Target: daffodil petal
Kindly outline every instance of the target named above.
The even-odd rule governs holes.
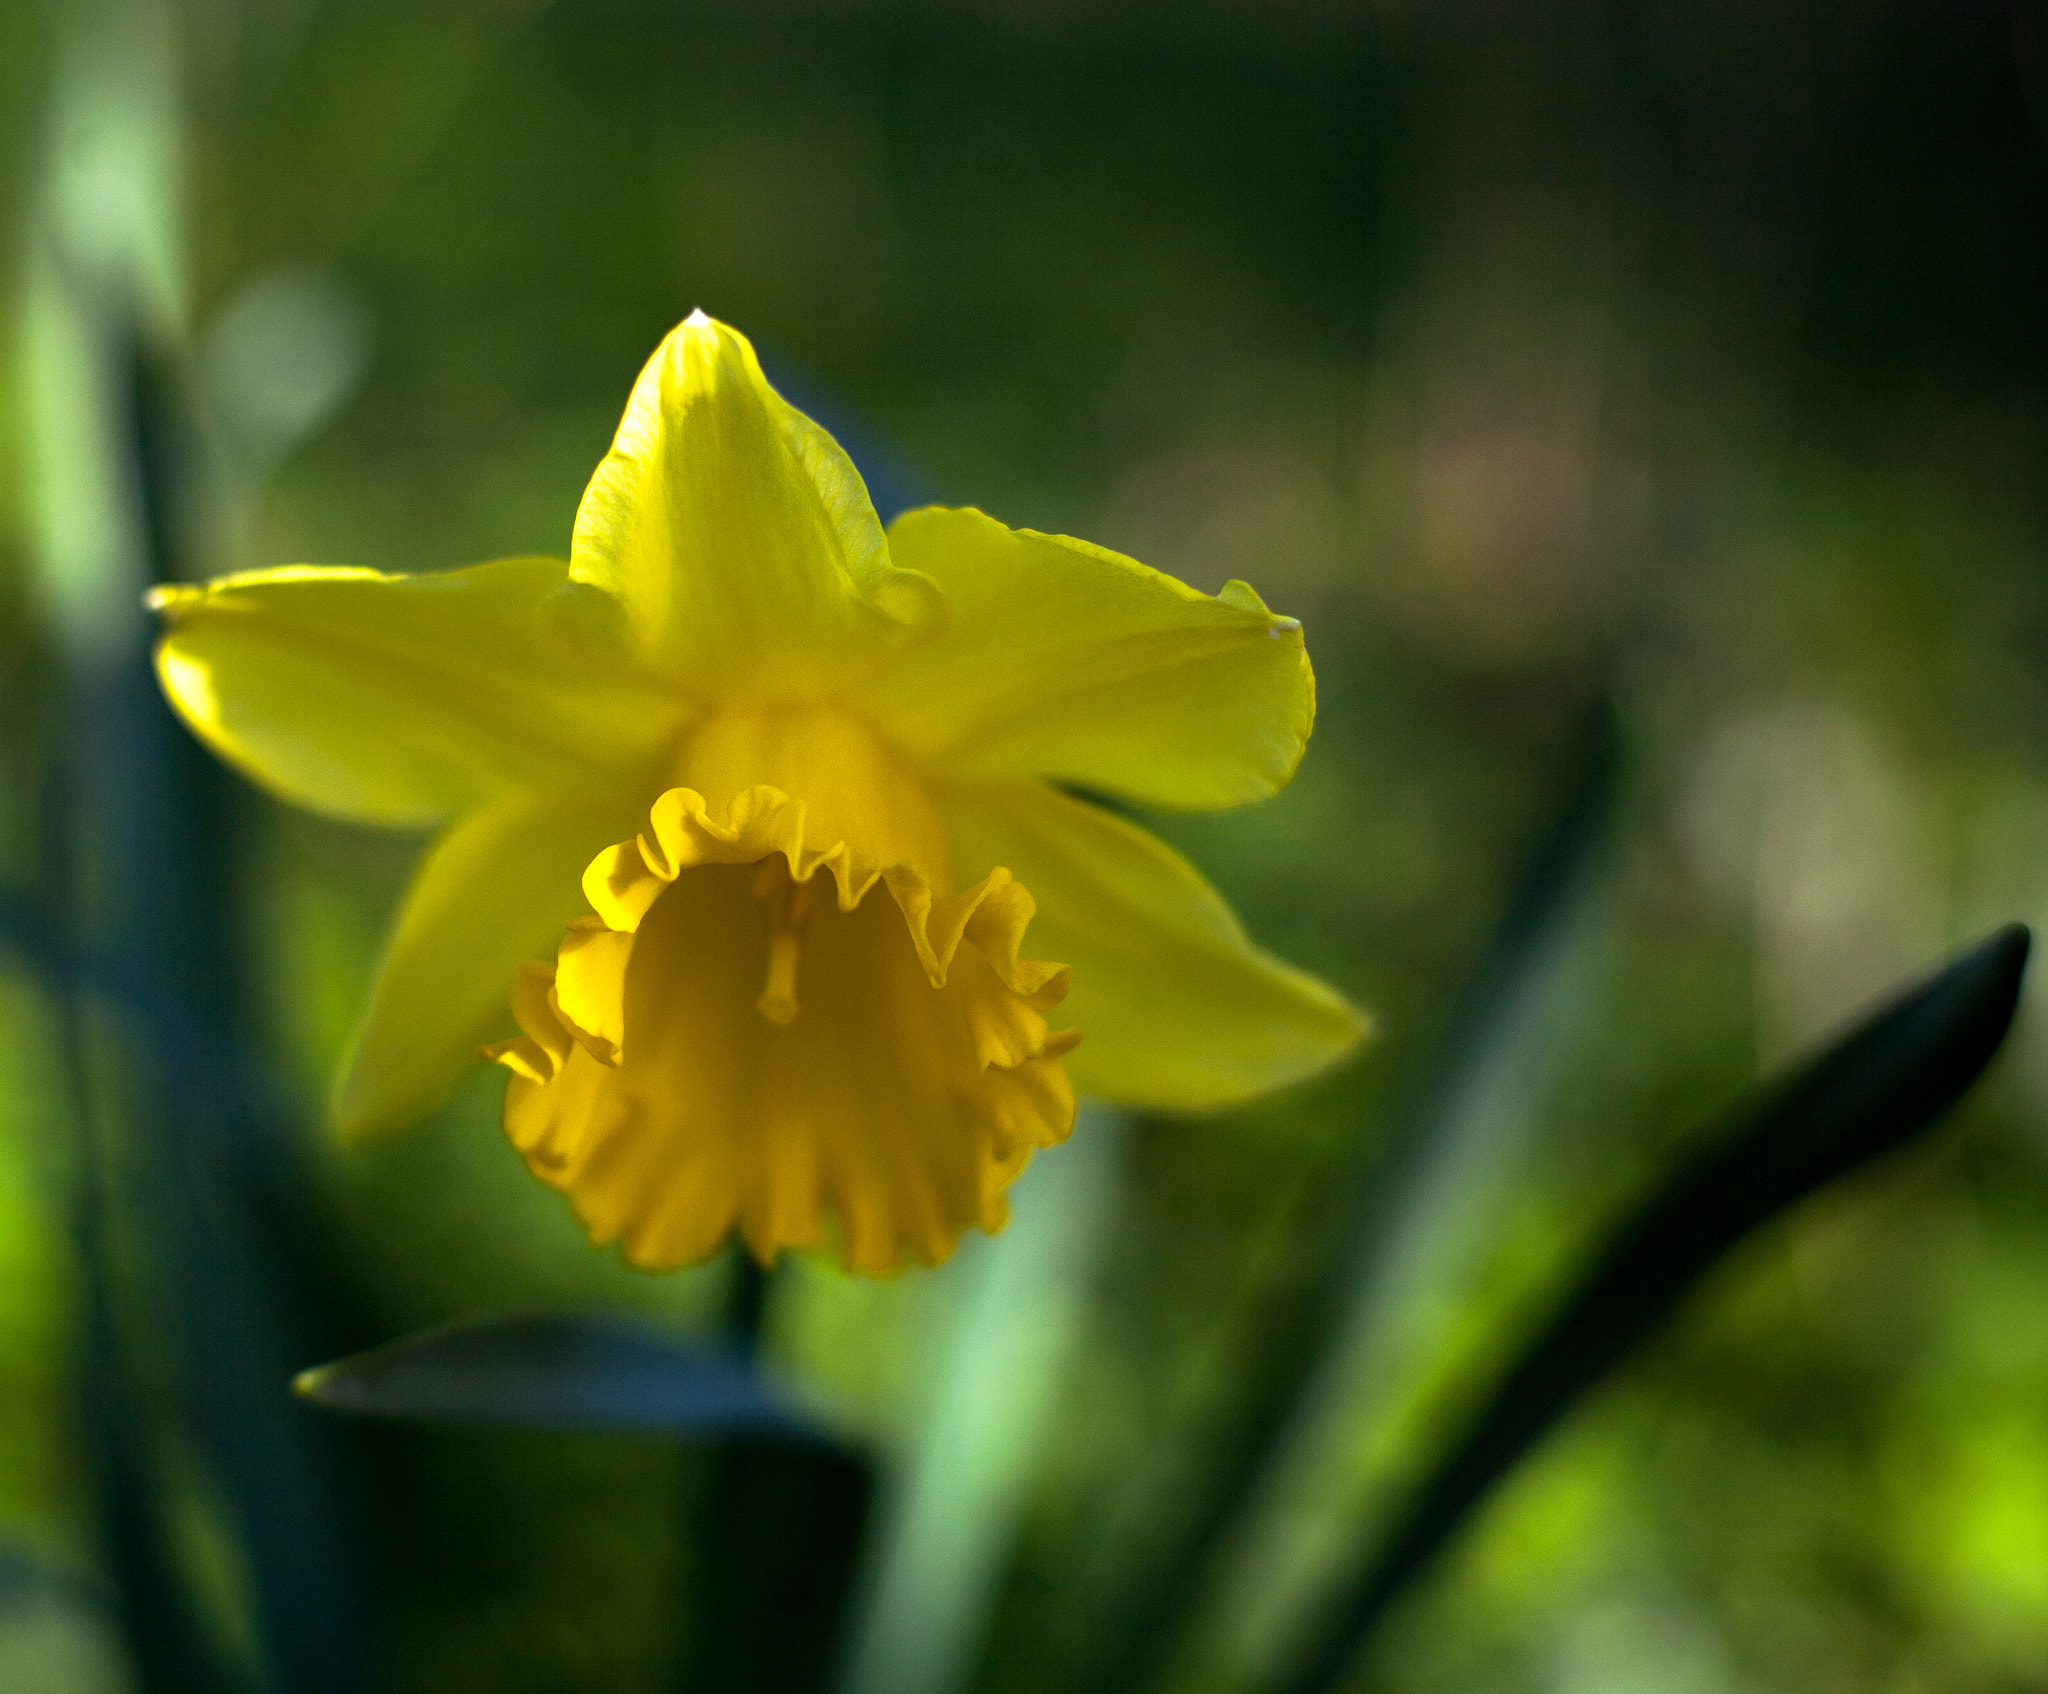
[[[162,684],[186,722],[215,750],[280,797],[330,815],[393,826],[432,825],[517,786],[587,784],[602,770],[627,771],[662,757],[683,728],[688,707],[678,694],[637,680],[592,650],[561,560],[519,557],[443,574],[399,576],[348,568],[286,567],[153,591],[151,602],[168,624],[156,654]]]
[[[885,734],[908,755],[931,768],[962,776],[1032,776],[1096,788],[1151,804],[1191,810],[1229,806],[1267,796],[1288,781],[1302,753],[1314,716],[1313,679],[1298,622],[1272,614],[1242,582],[1213,598],[1119,554],[1072,539],[1007,528],[976,510],[928,508],[900,516],[888,532],[893,559],[936,580],[948,598],[950,621],[945,637],[904,655],[865,687],[859,700]]]
[[[465,817],[431,845],[411,883],[335,1087],[331,1108],[337,1130],[348,1138],[366,1138],[407,1128],[439,1103],[474,1061],[479,1044],[502,1032],[521,961],[551,951],[572,919],[585,909],[579,879],[591,856],[633,823],[637,807],[621,798],[575,794],[514,794]]]
[[[746,338],[699,312],[669,334],[641,372],[609,453],[592,478],[576,516],[571,575],[610,592],[625,609],[632,641],[683,686],[726,703],[820,692],[870,671],[895,648],[932,629],[943,616],[943,599],[929,581],[892,566],[886,539],[858,471],[830,436],[771,389]]]
[[[1184,859],[1146,832],[1103,810],[1031,782],[955,784],[938,792],[955,865],[966,875],[979,867],[1003,865],[1029,888],[1036,903],[1032,947],[1069,964],[1073,977],[1061,1018],[1086,1030],[1087,1039],[1066,1064],[1080,1090],[1140,1108],[1197,1109],[1230,1104],[1322,1071],[1353,1049],[1369,1029],[1368,1019],[1328,985],[1254,947],[1226,903]]]

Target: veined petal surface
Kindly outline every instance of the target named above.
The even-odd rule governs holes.
[[[409,886],[334,1090],[332,1107],[336,1128],[347,1138],[365,1138],[408,1128],[440,1102],[476,1059],[478,1045],[504,1032],[508,997],[521,961],[552,948],[567,923],[585,908],[579,880],[593,853],[632,825],[639,806],[624,795],[513,793],[453,824],[427,851]]]
[[[214,749],[279,797],[329,815],[390,826],[429,826],[516,787],[588,787],[601,772],[628,772],[660,758],[675,741],[690,710],[680,694],[642,681],[616,659],[607,664],[567,616],[564,561],[518,557],[442,574],[398,576],[351,568],[287,567],[155,590],[150,601],[167,622],[156,656],[163,687],[189,725]]]
[[[1037,904],[1032,944],[1072,966],[1072,987],[1060,1014],[1088,1032],[1067,1067],[1080,1090],[1139,1108],[1196,1109],[1226,1105],[1316,1074],[1349,1053],[1369,1030],[1368,1020],[1331,987],[1255,947],[1225,902],[1191,865],[1156,838],[1119,817],[1031,782],[951,784],[937,793],[957,866],[1001,864],[1030,888]]]
[[[857,699],[899,748],[936,771],[958,776],[1032,776],[1097,788],[1149,804],[1187,809],[1224,807],[1265,797],[1288,781],[1302,753],[1314,716],[1313,679],[1298,622],[1272,613],[1240,582],[1213,598],[1119,554],[1075,540],[1006,527],[976,510],[928,508],[899,516],[888,534],[894,560],[937,581],[948,598],[950,621],[944,638],[905,654],[863,688]]]
[[[647,657],[701,697],[723,702],[817,696],[870,671],[897,647],[928,634],[944,619],[943,598],[928,580],[896,568],[864,482],[836,441],[771,389],[746,338],[699,312],[669,334],[640,373],[613,444],[586,491],[575,521],[571,568],[575,579],[605,588],[625,607],[631,639]]]

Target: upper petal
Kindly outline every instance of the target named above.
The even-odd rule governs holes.
[[[942,599],[929,582],[891,565],[889,546],[856,467],[826,432],[784,401],[768,384],[745,337],[698,312],[669,334],[642,370],[609,453],[588,485],[575,522],[571,569],[575,579],[608,589],[625,608],[632,638],[651,659],[704,698],[722,700],[815,696],[873,668],[894,647],[928,629],[943,615]]]
[[[410,884],[335,1086],[331,1112],[342,1135],[358,1139],[407,1128],[439,1103],[476,1058],[477,1045],[502,1032],[521,961],[552,948],[567,923],[584,909],[579,879],[592,854],[632,824],[640,806],[622,795],[515,793],[454,824],[428,850]]]
[[[1183,808],[1221,807],[1265,797],[1289,780],[1314,720],[1313,680],[1298,622],[1272,614],[1242,582],[1213,598],[1128,558],[1077,540],[1009,529],[976,510],[929,508],[900,516],[888,532],[894,560],[939,582],[948,597],[951,621],[943,638],[905,654],[863,689],[860,701],[901,748],[950,773],[979,776],[1027,775],[1096,787],[1152,804]]]
[[[1140,1108],[1193,1109],[1226,1105],[1315,1074],[1349,1053],[1369,1030],[1369,1020],[1326,983],[1256,948],[1221,897],[1190,864],[1154,837],[1120,818],[1034,783],[1012,781],[953,785],[938,795],[955,863],[964,876],[983,866],[1004,865],[1029,888],[1036,902],[1032,944],[1073,968],[1063,1016],[1087,1031],[1087,1039],[1067,1063],[1080,1090]]]
[[[567,568],[560,560],[520,557],[442,574],[393,576],[361,569],[288,567],[226,577],[201,587],[159,587],[150,600],[169,625],[156,650],[159,675],[169,697],[196,733],[246,773],[284,798],[332,815],[401,827],[433,823],[513,787],[590,784],[594,772],[633,770],[673,746],[688,708],[681,696],[641,680],[574,627],[574,600],[563,592]]]

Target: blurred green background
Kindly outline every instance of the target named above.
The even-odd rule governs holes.
[[[221,1686],[294,1688],[264,1643],[287,1626],[262,1548],[313,1543],[251,1519],[279,1499],[209,1405],[289,1420],[317,1472],[334,1429],[282,1403],[298,1330],[238,1353],[192,1313],[221,1311],[174,1232],[220,1247],[206,1199],[164,1207],[147,1137],[184,1138],[150,1008],[50,950],[54,887],[117,966],[143,912],[172,1002],[229,1030],[268,1090],[270,1135],[342,1345],[480,1311],[609,1304],[702,1332],[723,1308],[728,1264],[652,1280],[594,1251],[498,1135],[493,1075],[403,1141],[343,1152],[319,1128],[321,1094],[418,842],[326,825],[191,766],[184,835],[139,825],[140,711],[143,583],[297,560],[419,572],[567,545],[571,515],[643,358],[696,305],[746,330],[787,392],[842,434],[887,507],[934,498],[1111,545],[1212,591],[1238,575],[1307,626],[1321,715],[1298,781],[1248,812],[1147,820],[1205,866],[1262,941],[1376,1010],[1383,1039],[1343,1073],[1252,1110],[1188,1122],[1092,1116],[1024,1179],[1012,1233],[885,1284],[793,1262],[768,1287],[768,1356],[882,1455],[876,1507],[831,1685],[852,1694],[1262,1688],[1604,1225],[1662,1173],[1712,1111],[1895,982],[2000,921],[2048,916],[2048,10],[1954,0],[1342,5],[1293,0],[537,4],[534,0],[12,0],[0,21],[0,1444],[0,1687],[78,1692],[177,1686],[130,1654],[137,1600],[109,1572],[109,1453],[124,1443]],[[1417,1694],[1916,1694],[2048,1690],[2048,1031],[2036,996],[1993,1075],[1937,1136],[1765,1230],[1494,1498],[1360,1661],[1359,1685]],[[362,1438],[328,1476],[361,1579],[326,1686],[434,1691],[709,1688],[700,1648],[720,1563],[701,1448],[652,1440],[395,1431]],[[1264,1463],[1170,1620],[1146,1601],[1250,1440]],[[1337,1309],[1307,1400],[1253,1438],[1313,1301]],[[1539,854],[1599,772],[1602,701],[1619,732],[1603,823]],[[125,1360],[114,1438],[79,1397],[108,1348]],[[269,1275],[266,1237],[207,1263],[238,1288]]]

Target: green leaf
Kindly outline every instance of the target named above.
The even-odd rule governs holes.
[[[646,1325],[608,1314],[527,1314],[450,1324],[302,1372],[293,1383],[299,1396],[336,1412],[421,1422],[586,1432],[654,1432],[698,1436],[761,1436],[802,1444],[835,1444],[828,1425],[766,1379],[745,1357],[727,1349],[686,1344]]]
[[[1964,1095],[1997,1051],[2012,1021],[2030,943],[2027,928],[2012,924],[1925,982],[1907,990],[1814,1058],[1760,1087],[1731,1113],[1739,1127],[1712,1152],[1667,1182],[1615,1231],[1579,1283],[1416,1494],[1379,1552],[1332,1613],[1318,1641],[1283,1687],[1286,1694],[1316,1694],[1339,1685],[1361,1641],[1503,1475],[1626,1358],[1735,1245],[1766,1220],[1929,1127]]]
[[[1509,898],[1457,996],[1446,1028],[1406,1092],[1388,1151],[1336,1173],[1342,1195],[1331,1211],[1344,1221],[1301,1289],[1269,1312],[1247,1370],[1253,1384],[1248,1411],[1216,1445],[1200,1504],[1181,1538],[1156,1563],[1131,1573],[1113,1626],[1101,1630],[1073,1685],[1087,1694],[1116,1694],[1157,1681],[1198,1601],[1218,1553],[1240,1528],[1294,1433],[1300,1407],[1316,1402],[1321,1381],[1371,1308],[1384,1301],[1388,1261],[1405,1255],[1404,1244],[1428,1234],[1447,1195],[1467,1189],[1472,1162],[1498,1156],[1497,1150],[1471,1145],[1472,1097],[1485,1091],[1505,1055],[1536,1046],[1543,1036],[1533,1008],[1552,992],[1559,957],[1582,909],[1607,842],[1623,756],[1613,700],[1603,691],[1587,702],[1573,726],[1553,803],[1527,852]]]

